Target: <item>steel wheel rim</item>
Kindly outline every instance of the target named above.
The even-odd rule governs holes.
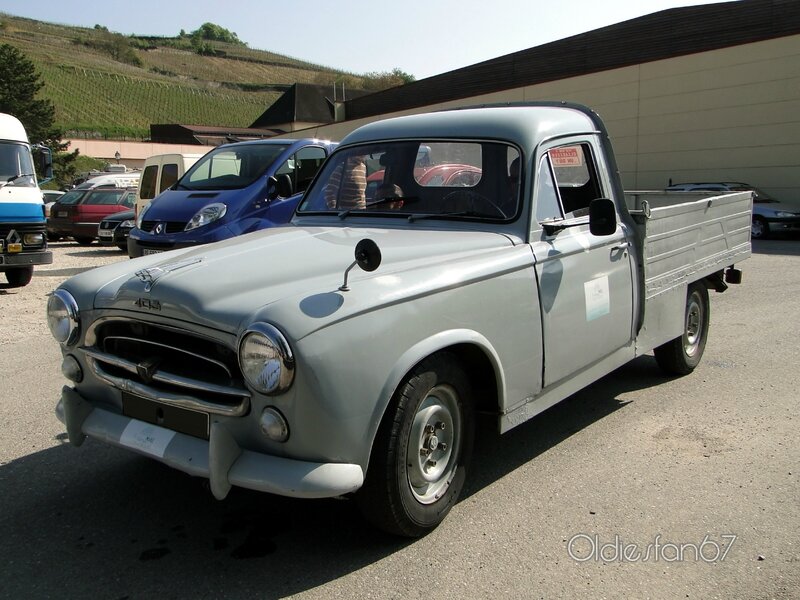
[[[704,316],[703,312],[703,308],[697,296],[697,293],[693,293],[689,300],[686,317],[686,328],[684,348],[685,353],[689,356],[693,356],[697,351],[701,342],[702,332],[702,325]]]
[[[406,461],[409,487],[416,500],[423,504],[431,504],[441,498],[449,486],[457,469],[462,425],[457,393],[453,387],[448,385],[438,385],[430,390],[419,406],[413,420],[408,444]]]
[[[763,225],[760,220],[753,220],[751,226],[751,237],[760,237],[763,233],[763,229],[764,229]]]

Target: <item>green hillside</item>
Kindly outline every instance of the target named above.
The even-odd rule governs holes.
[[[40,95],[51,100],[56,109],[56,125],[66,132],[65,137],[147,138],[150,123],[175,123],[246,128],[293,83],[328,83],[345,80],[349,88],[360,87],[361,77],[269,52],[249,49],[245,46],[205,40],[201,56],[186,35],[170,38],[123,36],[106,31],[101,24],[93,29],[51,24],[0,13],[0,42],[16,46],[34,63],[45,85]]]

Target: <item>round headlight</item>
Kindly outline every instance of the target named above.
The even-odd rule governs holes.
[[[272,325],[265,323],[255,323],[248,328],[243,335],[239,344],[239,365],[246,380],[256,391],[269,395],[277,395],[287,390],[293,382],[295,367],[295,361],[290,347],[284,336]]]
[[[221,218],[226,214],[227,206],[222,203],[213,203],[204,207],[195,214],[185,227],[185,231],[189,231],[201,227],[205,226]]]
[[[78,307],[76,302],[72,296],[66,291],[62,289],[58,289],[49,296],[47,304],[47,317],[48,325],[52,334],[56,340],[63,344],[70,345],[75,343],[78,338],[80,326],[80,320]]]

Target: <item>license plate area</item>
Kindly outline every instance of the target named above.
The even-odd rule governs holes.
[[[150,255],[158,254],[163,252],[163,250],[155,249],[144,248],[142,251],[143,256]]]
[[[125,392],[122,393],[123,414],[129,417],[175,431],[203,439],[209,439],[209,414],[179,407],[163,404]]]

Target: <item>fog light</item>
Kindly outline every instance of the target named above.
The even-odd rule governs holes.
[[[260,420],[260,425],[262,433],[270,439],[279,442],[285,442],[289,436],[289,430],[287,422],[280,412],[276,409],[271,407],[266,407],[262,412]]]
[[[76,383],[81,383],[83,376],[81,367],[77,360],[71,355],[66,355],[63,359],[61,367],[62,374],[68,379]]]

